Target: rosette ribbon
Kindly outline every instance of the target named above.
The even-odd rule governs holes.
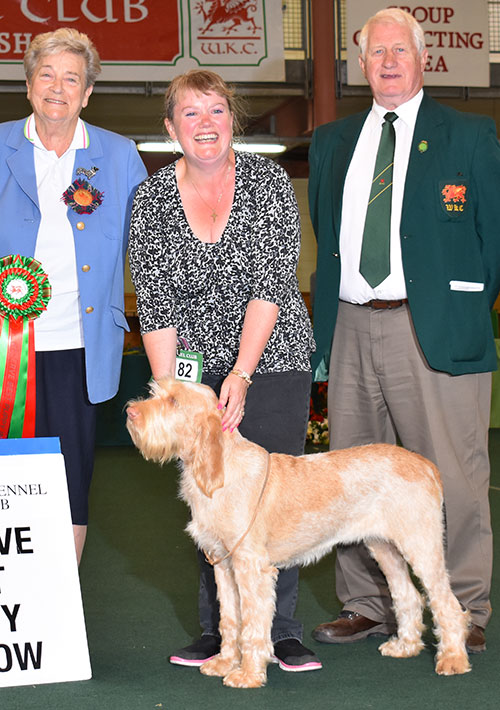
[[[11,255],[0,258],[0,438],[26,438],[35,436],[36,384],[35,350],[34,343],[34,322],[46,309],[51,296],[51,287],[46,274],[43,270],[40,263],[33,258],[16,255]]]

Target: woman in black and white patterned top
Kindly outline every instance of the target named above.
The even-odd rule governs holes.
[[[239,427],[242,434],[270,451],[297,455],[303,453],[311,383],[309,356],[314,346],[309,318],[298,287],[296,271],[300,247],[300,221],[292,185],[285,171],[267,158],[235,152],[231,148],[236,104],[233,91],[215,73],[195,70],[174,79],[165,97],[165,124],[171,137],[180,143],[184,157],[157,172],[138,187],[132,212],[129,255],[144,345],[155,379],[174,374],[177,336],[185,337],[191,348],[203,354],[203,382],[213,388],[219,396],[219,408],[226,408],[221,422],[224,429]],[[277,608],[272,631],[275,654],[283,670],[307,670],[322,667],[317,658],[301,644],[302,625],[293,618],[297,594],[298,572],[294,569],[280,572],[277,588]],[[204,632],[201,639],[170,657],[173,663],[198,666],[219,651],[218,610],[213,572],[201,554],[200,620]]]
[[[216,375],[226,375],[237,363],[242,328],[247,305],[252,299],[275,303],[279,308],[276,322],[255,369],[257,373],[294,371],[308,371],[312,340],[308,314],[297,286],[296,269],[300,246],[300,227],[293,189],[285,172],[272,161],[253,154],[236,153],[234,171],[234,199],[225,229],[216,243],[202,242],[193,232],[186,218],[176,179],[176,165],[172,164],[162,169],[143,183],[135,199],[130,248],[130,253],[143,334],[174,327],[204,358],[204,372]]]

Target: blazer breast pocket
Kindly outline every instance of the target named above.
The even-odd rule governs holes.
[[[438,185],[439,218],[444,221],[462,221],[467,218],[469,210],[468,202],[469,198],[468,192],[469,188],[467,179],[461,176],[455,176],[448,180],[439,180]]]

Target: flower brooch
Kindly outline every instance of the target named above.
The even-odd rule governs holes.
[[[102,203],[104,193],[91,186],[89,182],[82,178],[76,178],[73,182],[63,194],[61,198],[65,204],[79,214],[90,214],[96,210]],[[77,175],[84,173],[89,179],[96,174],[98,168],[93,168],[89,171],[79,167],[76,171]]]

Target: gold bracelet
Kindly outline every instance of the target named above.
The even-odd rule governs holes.
[[[230,374],[233,374],[243,379],[247,384],[249,387],[252,383],[252,381],[249,374],[246,372],[242,370],[238,369],[233,369]]]

